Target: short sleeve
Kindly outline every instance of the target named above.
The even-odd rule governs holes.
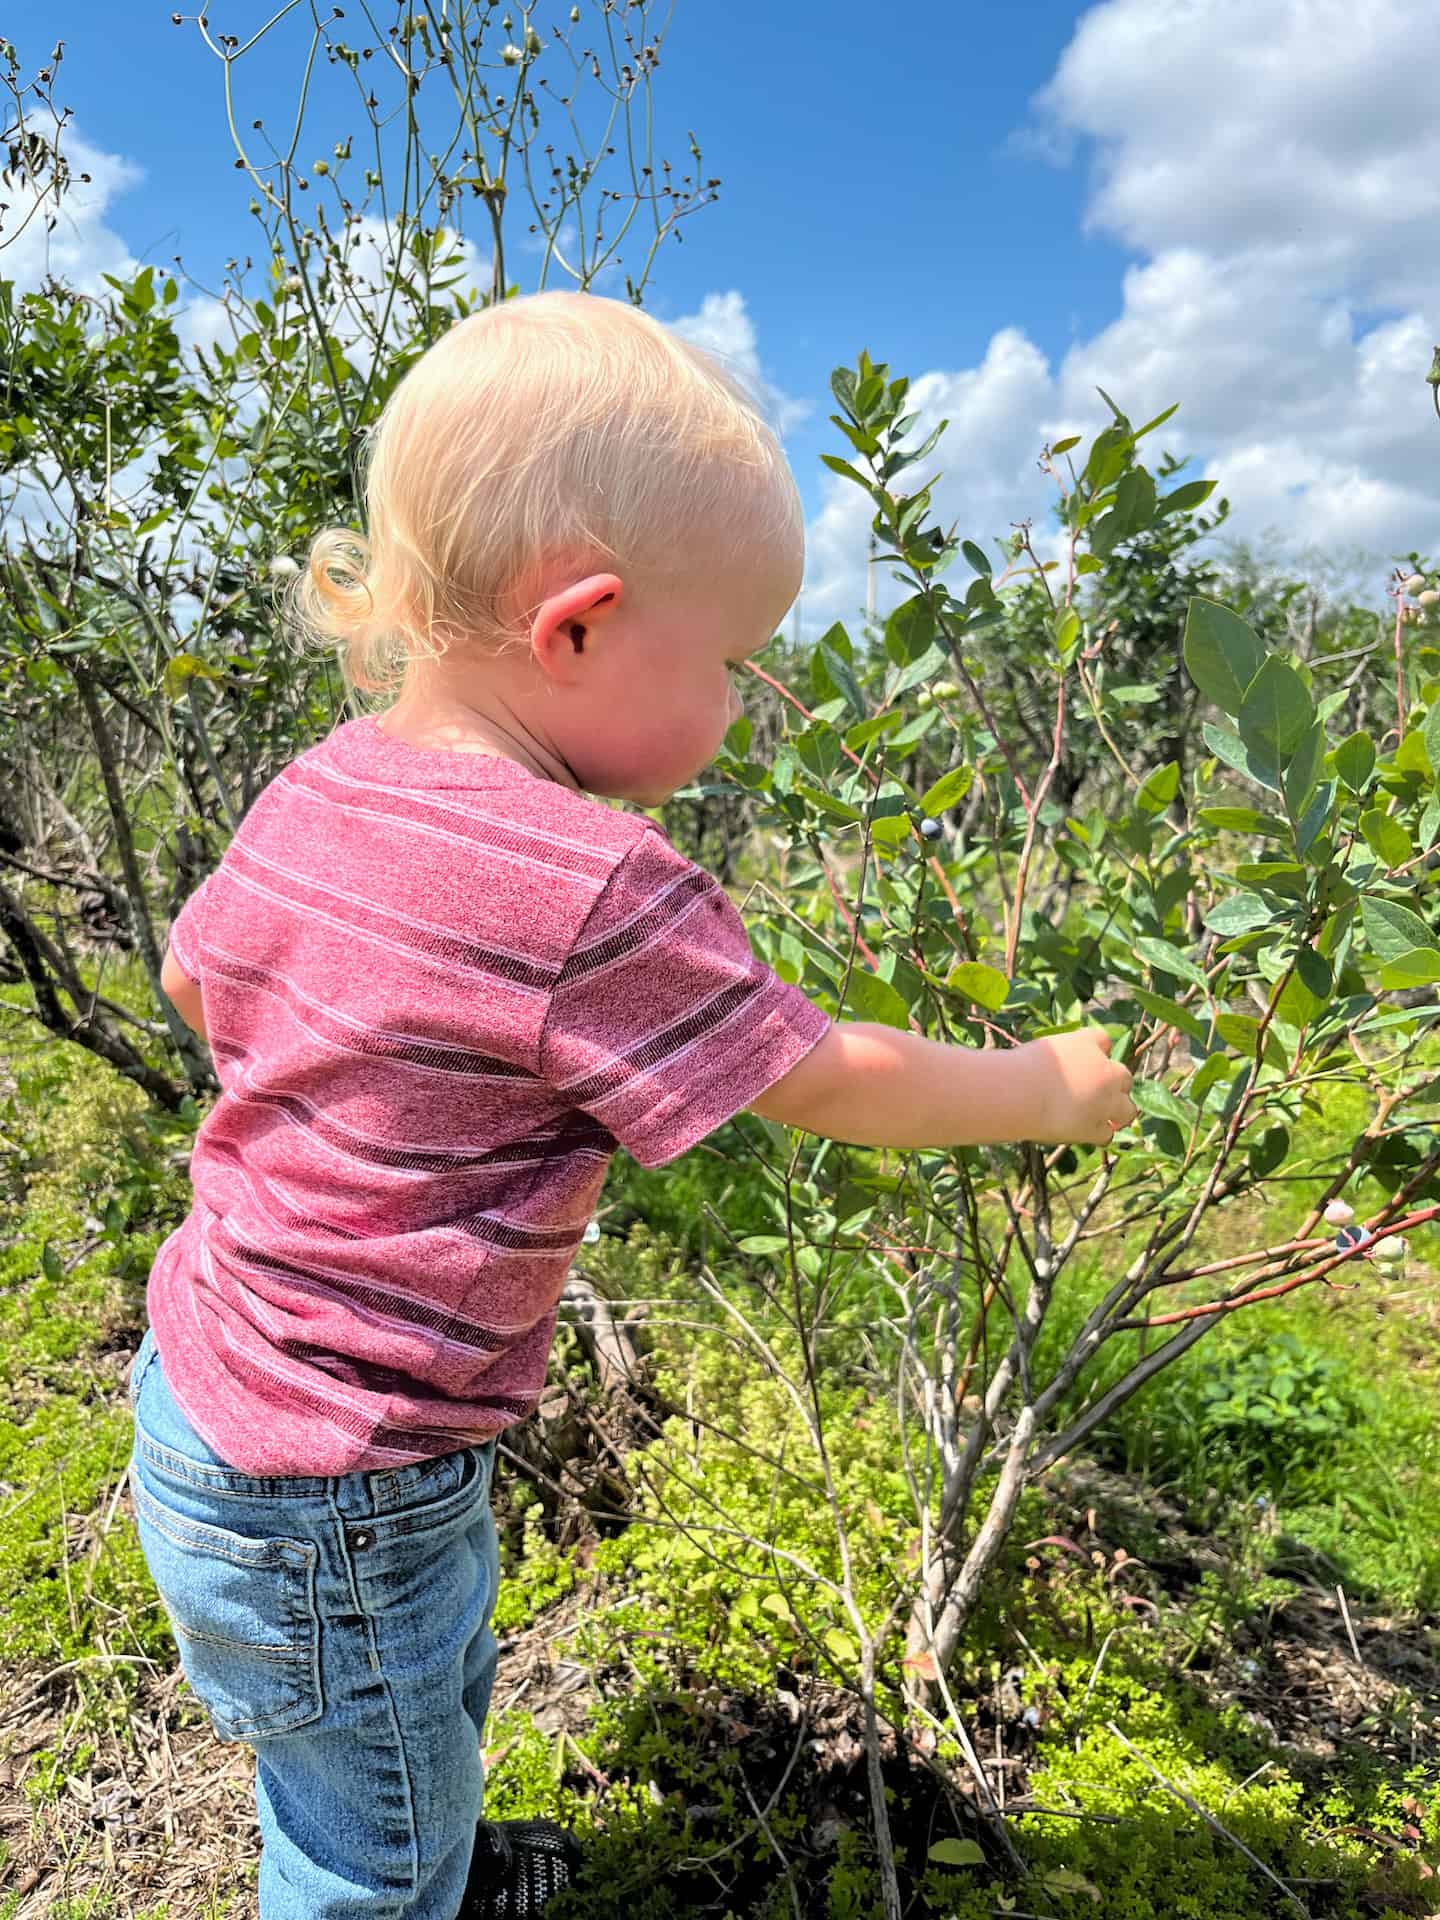
[[[569,954],[554,987],[541,1044],[541,1074],[569,1103],[596,1118],[640,1164],[652,1168],[676,1158],[756,1099],[800,1062],[827,1031],[831,1019],[798,989],[785,983],[755,956],[738,913],[717,881],[677,853],[660,832],[651,828],[618,865]]]
[[[170,950],[178,964],[190,980],[198,984],[202,977],[201,941],[207,894],[215,879],[211,873],[188,898],[171,927],[169,937]]]

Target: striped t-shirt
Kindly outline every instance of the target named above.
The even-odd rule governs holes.
[[[718,883],[679,855],[649,819],[612,809],[497,756],[410,747],[367,718],[346,722],[284,769],[255,800],[218,868],[186,904],[170,933],[173,957],[197,984],[222,1092],[198,1131],[191,1162],[193,1210],[159,1250],[149,1283],[149,1311],[169,1385],[191,1423],[219,1456],[247,1474],[332,1475],[413,1461],[482,1441],[532,1411],[542,1387],[560,1293],[617,1144],[652,1168],[680,1155],[791,1070],[827,1030],[828,1016],[754,958],[739,916]]]

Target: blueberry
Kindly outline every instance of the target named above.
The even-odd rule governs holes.
[[[1341,1251],[1350,1251],[1364,1244],[1368,1236],[1361,1229],[1354,1227],[1346,1227],[1335,1236],[1335,1247]]]
[[[941,836],[942,828],[938,820],[931,818],[925,818],[920,823],[920,831],[922,838],[928,841],[933,841]]]

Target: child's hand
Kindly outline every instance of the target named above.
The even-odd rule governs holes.
[[[1102,1027],[1090,1027],[1079,1031],[1043,1037],[1026,1043],[1016,1052],[1036,1069],[1035,1130],[1026,1137],[1045,1144],[1107,1144],[1118,1130],[1137,1117],[1137,1110],[1129,1096],[1134,1077],[1126,1067],[1109,1059],[1111,1037]]]

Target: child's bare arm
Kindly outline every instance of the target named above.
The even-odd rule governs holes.
[[[171,951],[167,949],[161,972],[161,988],[185,1021],[202,1038],[206,1037],[203,1012],[201,987],[190,978],[177,963]]]
[[[942,1044],[877,1023],[837,1022],[807,1056],[752,1105],[758,1115],[825,1136],[862,1145],[906,1147],[963,1145],[1029,1140],[1045,1143],[1104,1143],[1136,1114],[1129,1096],[1131,1073],[1108,1057],[1110,1038],[1100,1027],[1047,1037],[1006,1050],[983,1050]]]

